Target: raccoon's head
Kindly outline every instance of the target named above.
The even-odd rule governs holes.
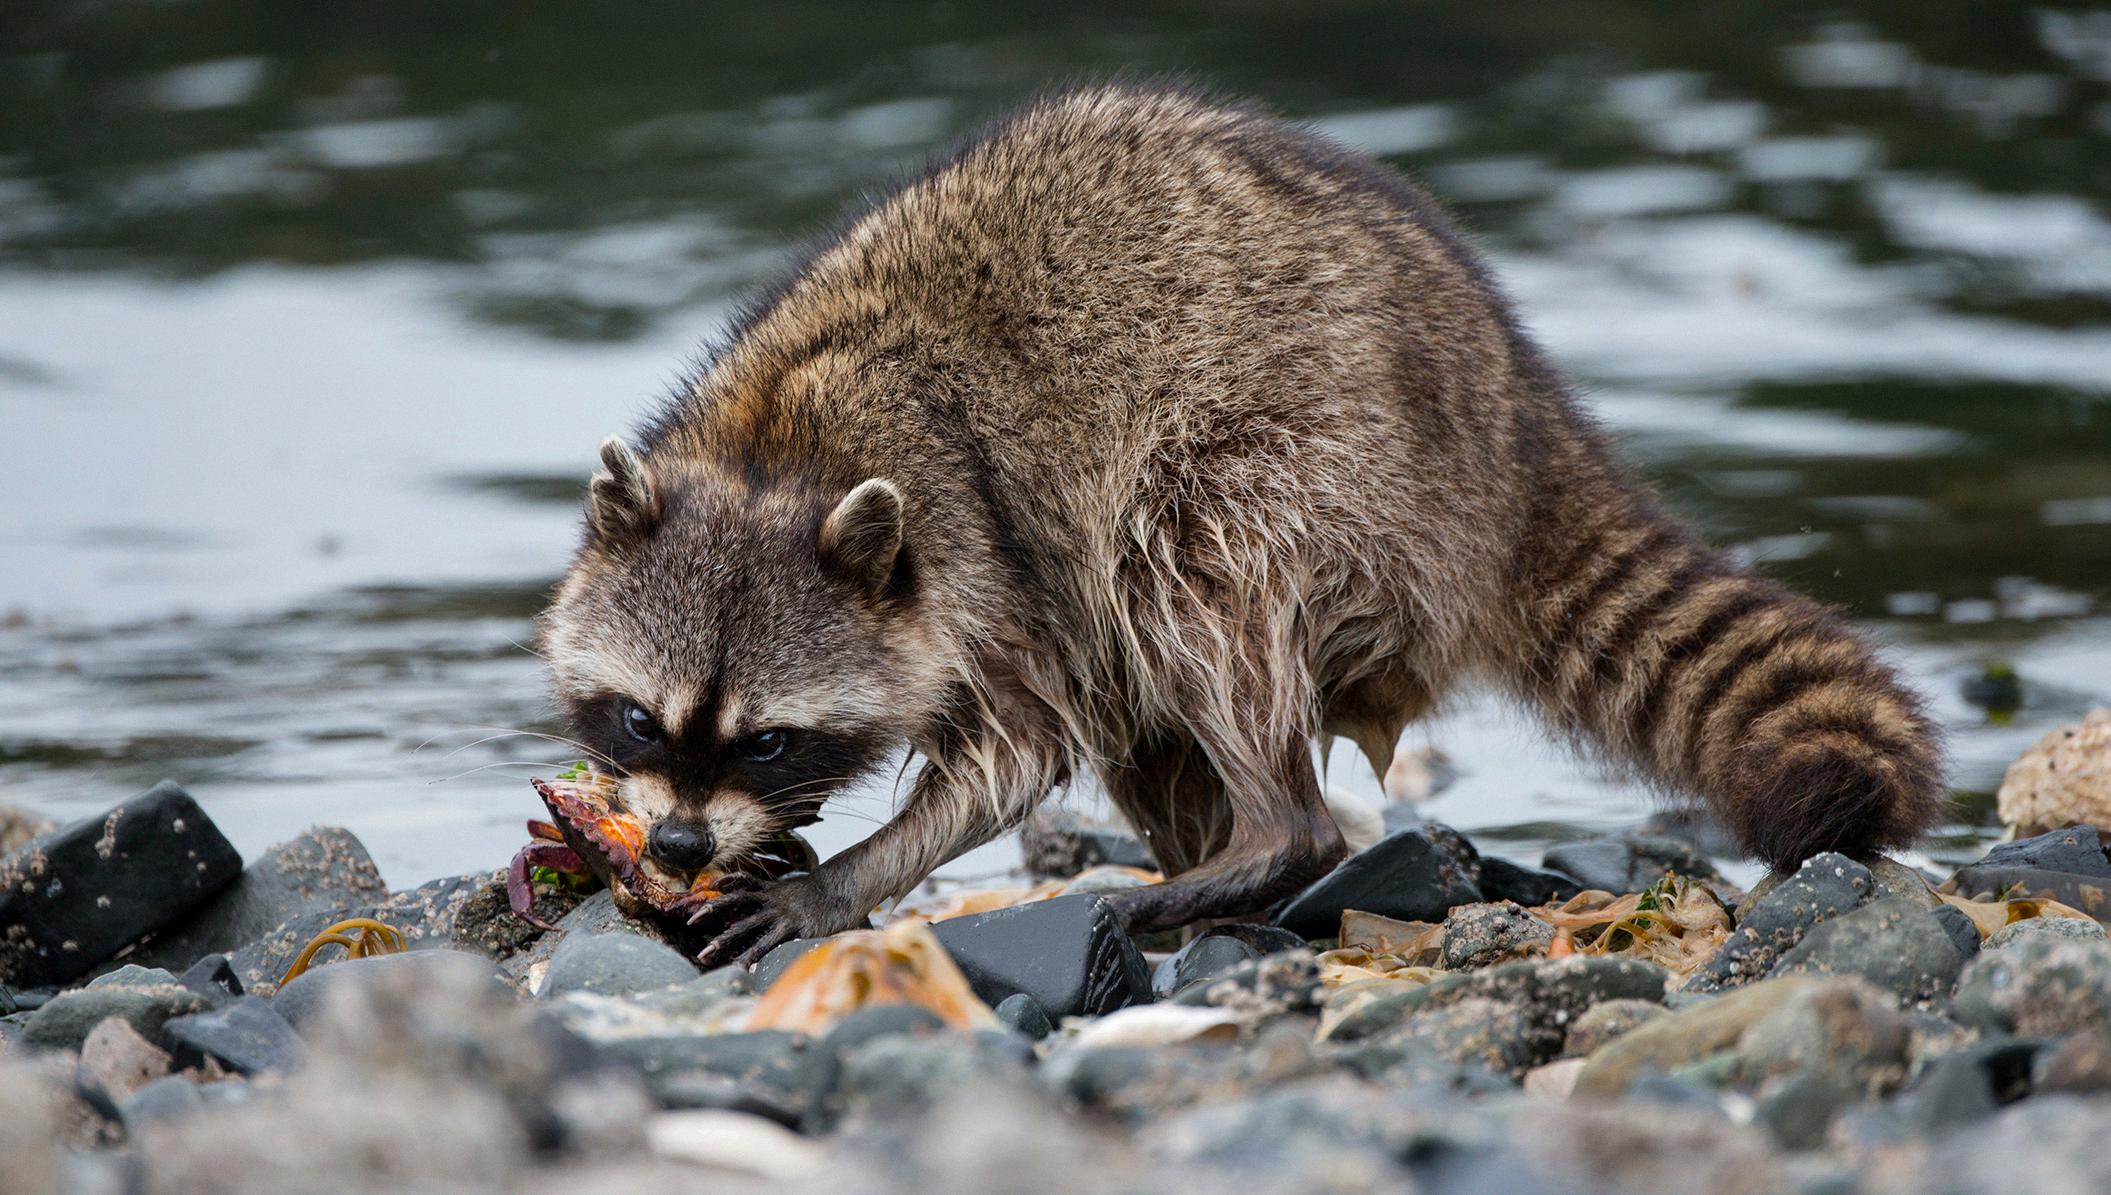
[[[903,493],[888,479],[869,479],[843,488],[764,486],[708,470],[652,468],[618,439],[609,439],[590,489],[585,540],[544,619],[544,649],[573,736],[619,769],[622,800],[647,826],[647,853],[670,870],[728,869],[777,832],[812,822],[829,793],[876,766],[930,718],[941,693],[917,596],[914,545],[907,543]]]

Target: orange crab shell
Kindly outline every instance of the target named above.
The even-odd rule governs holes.
[[[639,905],[663,913],[675,913],[719,896],[717,885],[724,873],[706,870],[688,878],[668,874],[644,855],[645,829],[636,817],[614,805],[614,782],[598,775],[587,782],[532,780],[532,784],[555,819],[553,829],[608,885],[621,904]]]

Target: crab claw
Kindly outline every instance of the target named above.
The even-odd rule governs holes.
[[[565,872],[582,873],[588,869],[572,848],[560,842],[538,840],[525,845],[517,852],[509,865],[506,881],[507,896],[512,912],[535,927],[551,931],[557,927],[535,915],[532,910],[534,896],[530,876],[532,867],[542,866]]]

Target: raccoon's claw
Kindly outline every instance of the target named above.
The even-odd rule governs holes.
[[[721,895],[697,908],[689,919],[689,924],[714,923],[720,927],[696,957],[699,964],[708,967],[730,962],[750,967],[774,947],[793,938],[830,932],[810,912],[807,887],[798,878],[765,885],[752,882],[721,887]]]

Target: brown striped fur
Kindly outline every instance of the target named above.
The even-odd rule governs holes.
[[[1909,843],[1937,809],[1939,752],[1913,696],[1832,614],[1710,551],[1635,485],[1516,322],[1475,256],[1422,193],[1386,168],[1268,116],[1171,88],[1099,87],[1034,104],[865,212],[752,311],[632,456],[612,448],[583,547],[546,623],[554,680],[583,735],[603,735],[611,700],[666,702],[689,722],[641,772],[681,773],[675,815],[711,822],[715,802],[767,797],[723,764],[758,709],[817,710],[799,729],[833,752],[784,819],[812,816],[811,794],[905,740],[929,760],[896,820],[807,879],[732,896],[712,914],[725,950],[844,927],[960,851],[1015,824],[1065,776],[1094,771],[1176,879],[1117,898],[1132,925],[1253,912],[1327,868],[1343,846],[1320,801],[1309,744],[1324,734],[1349,734],[1383,771],[1402,728],[1461,682],[1480,678],[1527,699],[1573,736],[1671,789],[1701,795],[1769,862]],[[899,497],[860,514],[855,568],[829,545],[829,513],[871,478]]]

